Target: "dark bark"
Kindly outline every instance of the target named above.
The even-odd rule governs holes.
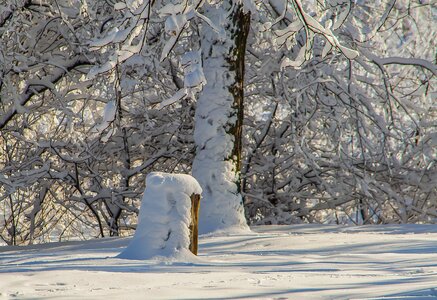
[[[235,160],[236,167],[236,171],[238,174],[241,170],[242,142],[243,137],[242,133],[244,114],[244,84],[245,62],[245,54],[248,34],[250,29],[250,13],[244,13],[242,5],[236,5],[233,21],[236,26],[234,26],[234,32],[232,32],[235,42],[235,47],[228,60],[231,70],[235,71],[236,76],[234,85],[230,87],[230,91],[234,98],[234,103],[233,107],[237,116],[237,120],[234,126],[230,128],[229,133],[233,135],[235,139],[234,142],[234,147],[231,156],[228,158]],[[241,193],[241,177],[237,183],[238,193]]]

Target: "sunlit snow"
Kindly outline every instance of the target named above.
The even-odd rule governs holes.
[[[156,258],[149,260],[130,260],[114,258],[129,242],[131,238],[111,238],[82,242],[58,243],[24,247],[0,247],[0,292],[2,296],[23,299],[207,299],[437,299],[437,225],[400,225],[345,227],[321,225],[258,226],[244,234],[212,235],[200,236],[199,255],[189,260],[181,259]]]
[[[188,249],[190,241],[188,229],[190,225],[191,217],[191,203],[190,196],[193,194],[201,194],[202,190],[198,183],[192,176],[184,174],[169,174],[161,172],[152,172],[147,176],[146,183],[146,187],[143,198],[140,211],[138,225],[133,238],[128,246],[119,256],[120,258],[135,259],[146,259],[155,256],[191,256]]]

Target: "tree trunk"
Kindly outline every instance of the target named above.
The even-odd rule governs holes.
[[[207,83],[199,97],[197,104],[194,137],[197,147],[197,151],[193,166],[193,175],[199,182],[203,190],[203,197],[199,223],[199,232],[204,233],[222,229],[239,228],[247,228],[241,194],[240,179],[242,139],[244,58],[246,43],[250,20],[249,14],[243,13],[242,5],[234,3],[230,0],[226,0],[219,6],[211,6],[205,4],[203,13],[219,27],[225,30],[218,34],[214,29],[204,23],[201,29],[201,43],[203,67]]]

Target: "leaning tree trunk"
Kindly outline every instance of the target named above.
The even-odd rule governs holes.
[[[197,102],[194,139],[197,147],[197,151],[193,166],[193,173],[203,189],[203,198],[200,210],[199,231],[204,233],[222,229],[241,228],[247,228],[240,187],[241,152],[242,148],[243,95],[244,57],[250,18],[249,14],[243,12],[242,5],[230,0],[224,0],[220,6],[211,6],[205,4],[203,13],[219,27],[225,29],[219,33],[207,24],[203,24],[201,31],[201,42],[203,69],[207,82]]]

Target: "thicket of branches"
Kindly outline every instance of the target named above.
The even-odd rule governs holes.
[[[436,47],[433,15],[435,9],[430,1],[325,1],[309,2],[302,6],[299,1],[244,1],[245,8],[251,11],[251,27],[246,52],[245,106],[242,179],[242,189],[248,221],[252,224],[287,224],[296,222],[377,223],[435,222],[437,215],[437,166]],[[122,234],[134,229],[145,176],[151,170],[189,173],[195,153],[193,120],[197,90],[189,90],[187,96],[179,96],[178,91],[184,90],[189,73],[183,58],[185,53],[199,49],[199,26],[215,26],[202,18],[201,1],[180,1],[187,7],[193,7],[195,11],[169,11],[168,1],[54,1],[10,0],[0,6],[0,236],[7,245]]]
[[[277,53],[275,41],[271,44],[253,36],[261,44],[247,53],[254,60],[248,82],[248,104],[261,106],[262,118],[256,113],[248,117],[246,181],[245,185],[247,214],[254,223],[327,222],[365,224],[376,223],[435,222],[437,210],[436,151],[436,78],[435,55],[436,46],[432,27],[425,24],[432,19],[432,7],[426,3],[392,1],[386,4],[363,2],[349,3],[344,0],[342,5],[333,6],[326,4],[319,7],[327,20],[340,18],[346,9],[347,15],[337,33],[342,42],[361,53],[355,60],[349,60],[339,53],[332,52],[324,56],[325,42],[320,39],[314,41],[312,58],[303,63],[300,69],[271,69],[265,64],[255,62],[263,55],[278,61],[289,53],[283,46]],[[292,21],[285,17],[276,26],[277,42],[288,43],[280,34]],[[305,38],[304,32],[298,32],[291,53],[298,53]],[[281,8],[269,11],[274,17]],[[260,102],[260,95],[269,100]],[[247,109],[248,114],[258,109]],[[406,59],[413,57],[423,59]]]

